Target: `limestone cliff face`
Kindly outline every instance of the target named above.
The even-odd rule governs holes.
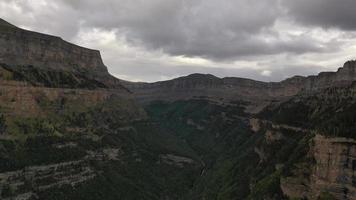
[[[320,135],[316,135],[313,140],[312,147],[309,154],[314,158],[315,162],[312,166],[307,166],[311,168],[311,175],[305,178],[305,166],[302,168],[296,169],[294,176],[281,179],[281,187],[285,195],[289,197],[298,198],[318,199],[323,193],[327,193],[337,199],[344,200],[352,200],[356,199],[356,189],[355,185],[356,181],[355,177],[356,165],[356,141],[348,138],[329,138]]]
[[[356,140],[345,138],[328,138],[318,135],[314,139],[315,145],[313,149],[314,157],[316,162],[311,179],[311,193],[313,197],[317,196],[324,191],[327,191],[338,199],[345,199],[356,200],[356,186],[355,188],[356,179],[355,175],[356,171]]]
[[[1,19],[0,24],[0,46],[2,47],[0,50],[0,63],[17,66],[17,65],[26,66],[32,65],[43,69],[62,70],[77,72],[83,72],[95,74],[97,76],[107,76],[108,72],[101,58],[100,51],[83,48],[67,42],[58,37],[43,34],[21,29],[11,25]]]
[[[106,67],[103,63],[99,51],[85,48],[69,43],[56,36],[52,36],[21,29],[1,19],[0,20],[0,102],[2,105],[0,110],[2,113],[20,116],[37,117],[47,112],[55,110],[48,108],[44,108],[40,106],[42,100],[55,102],[59,99],[64,99],[68,102],[76,102],[77,105],[91,107],[104,102],[111,98],[121,99],[124,102],[131,102],[130,107],[125,103],[127,109],[132,109],[132,113],[135,118],[144,113],[135,103],[129,91],[120,84],[118,80],[109,74]]]
[[[127,89],[120,85],[118,80],[109,74],[107,69],[103,62],[99,51],[78,46],[65,41],[58,37],[30,31],[25,30],[12,25],[0,18],[0,64],[5,65],[9,68],[19,73],[23,72],[29,74],[35,69],[37,74],[42,71],[43,73],[60,74],[56,76],[63,76],[63,74],[70,73],[77,79],[84,79],[100,82],[103,85],[100,87],[107,87],[121,89],[123,93]]]
[[[71,184],[73,186],[92,180],[96,175],[93,169],[89,165],[87,160],[77,160],[79,161],[64,162],[50,165],[38,166],[32,166],[22,170],[0,173],[0,193],[5,193],[10,190],[11,190],[12,195],[7,195],[3,198],[6,200],[20,200],[35,199],[36,195],[33,188],[36,188],[37,192],[44,191],[67,184]]]

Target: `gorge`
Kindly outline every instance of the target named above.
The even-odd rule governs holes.
[[[152,83],[142,83],[120,80],[110,75],[98,51],[84,48],[67,42],[57,37],[25,30],[0,19],[0,200],[50,200],[74,199],[78,200],[145,199],[179,200],[188,199],[254,199],[333,199],[356,200],[356,123],[356,61],[349,61],[335,72],[323,72],[317,75],[308,77],[296,76],[280,82],[264,82],[232,77],[220,78],[206,74],[194,74],[170,80]]]

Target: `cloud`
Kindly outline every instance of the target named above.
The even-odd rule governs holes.
[[[66,39],[70,40],[75,37],[80,30],[80,24],[82,21],[80,17],[80,13],[63,4],[58,1],[36,0],[2,0],[0,3],[0,16],[14,24],[23,28],[30,29],[36,31],[47,33],[54,35],[60,35]]]
[[[279,30],[273,29],[274,24],[283,11],[280,7],[278,0],[224,0],[220,1],[210,0],[162,0],[140,1],[136,0],[106,1],[76,1],[62,0],[62,3],[81,13],[84,26],[108,29],[118,29],[120,34],[124,35],[133,45],[143,46],[149,50],[159,49],[168,54],[175,56],[183,55],[189,57],[201,57],[216,60],[232,60],[248,56],[268,55],[282,53],[291,53],[300,54],[308,52],[325,51],[324,44],[320,45],[315,39],[306,35],[290,36],[287,41],[280,38]],[[265,40],[266,36],[270,40]]]
[[[302,23],[306,25],[318,26],[326,28],[339,28],[345,30],[356,30],[356,24],[354,23],[356,20],[356,14],[355,10],[356,6],[356,1],[352,0],[282,0],[283,4],[287,10],[289,16]]]
[[[263,70],[261,73],[262,76],[270,77],[272,74],[273,73],[269,70]]]
[[[217,0],[108,0],[104,1],[90,0],[59,0],[55,1],[43,0],[1,0],[0,5],[0,16],[16,25],[33,30],[61,36],[65,39],[80,45],[101,50],[105,62],[111,72],[119,77],[134,80],[153,81],[195,73],[212,73],[219,76],[244,76],[261,80],[273,81],[282,79],[293,74],[303,75],[316,73],[325,69],[334,69],[356,53],[356,44],[354,29],[355,14],[351,11],[355,4],[350,0],[344,0],[336,6],[336,0]]]
[[[142,46],[149,50],[159,49],[168,54],[175,56],[183,55],[189,57],[201,57],[216,60],[232,60],[248,56],[268,55],[282,53],[289,53],[300,54],[308,52],[325,51],[324,44],[320,45],[315,39],[306,35],[290,36],[287,40],[281,39],[279,30],[273,29],[275,23],[282,11],[277,0],[224,0],[220,1],[210,0],[152,0],[148,2],[140,0],[110,0],[106,1],[86,0],[65,0],[51,1],[37,0],[35,4],[28,0],[12,1],[12,3],[31,16],[32,25],[43,27],[51,32],[61,32],[65,37],[70,38],[74,37],[81,27],[90,28],[100,28],[108,30],[118,30],[117,34],[123,36],[133,45]]]

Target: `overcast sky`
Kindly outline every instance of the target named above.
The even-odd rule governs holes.
[[[20,27],[59,36],[64,39],[82,46],[100,50],[105,63],[112,74],[120,78],[133,81],[153,81],[164,80],[193,73],[209,73],[220,77],[231,76],[244,77],[267,81],[278,81],[294,75],[309,75],[324,71],[337,70],[345,61],[356,58],[356,0],[350,0],[104,0],[0,0],[0,17]]]

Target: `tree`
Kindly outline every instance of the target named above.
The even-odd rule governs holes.
[[[4,115],[2,114],[0,114],[0,134],[3,134],[6,130],[7,126],[6,128],[6,120]]]

